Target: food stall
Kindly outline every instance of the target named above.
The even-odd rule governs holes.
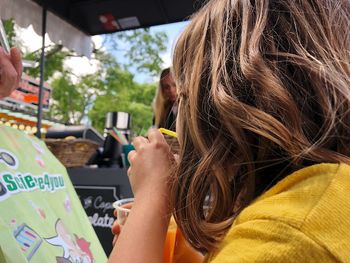
[[[1,100],[0,101],[0,124],[6,125],[16,129],[21,130],[29,134],[35,134],[37,131],[37,122],[36,111],[38,106],[39,94],[39,89],[40,85],[39,80],[33,78],[23,73],[17,89],[9,96]],[[43,110],[46,112],[49,108],[51,93],[51,87],[46,82],[43,88],[44,97],[43,98]],[[54,127],[65,126],[54,120],[44,119],[42,121],[41,133],[45,134],[50,127]]]

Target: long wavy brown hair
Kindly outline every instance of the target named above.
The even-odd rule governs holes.
[[[209,2],[196,14],[177,42],[173,59],[173,72],[180,98],[179,105],[178,130],[181,147],[179,165],[172,190],[175,217],[186,238],[194,247],[203,251],[211,251],[216,248],[240,211],[259,195],[291,172],[312,164],[324,162],[337,163],[341,162],[350,163],[350,13],[350,0],[214,0]]]

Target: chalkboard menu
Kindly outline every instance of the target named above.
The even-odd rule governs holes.
[[[114,201],[124,198],[133,197],[127,174],[127,170],[116,167],[114,168],[71,168],[67,169],[70,177],[82,204],[93,227],[107,256],[109,255],[112,250],[112,244],[113,236],[111,232],[111,227],[114,221],[113,209],[112,205]]]
[[[114,221],[113,210],[114,210],[112,205],[114,201],[119,200],[118,186],[84,186],[74,185],[80,200],[96,233],[100,238],[101,243],[106,253],[110,253],[112,249],[112,243],[113,237],[111,232],[111,228]]]

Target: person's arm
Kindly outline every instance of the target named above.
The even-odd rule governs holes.
[[[169,221],[169,214],[165,215],[164,211],[168,210],[159,200],[155,200],[146,196],[143,200],[135,201],[127,220],[109,258],[109,262],[116,262],[120,263],[127,262],[157,262],[161,263],[163,258],[164,245]]]
[[[6,54],[4,50],[0,46],[0,99],[10,95],[14,89],[18,88],[19,81],[21,77],[22,71],[22,62],[20,53],[17,48],[12,48],[10,54]]]
[[[128,172],[135,198],[133,206],[126,222],[122,229],[117,241],[109,258],[109,263],[115,262],[120,263],[162,262],[163,258],[164,244],[172,208],[169,207],[169,188],[168,183],[171,167],[174,161],[169,148],[162,134],[157,130],[154,129],[149,131],[148,136],[149,140],[142,137],[137,137],[134,141],[135,151],[131,151],[128,157],[131,165]]]

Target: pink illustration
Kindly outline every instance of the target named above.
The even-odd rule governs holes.
[[[69,214],[71,211],[71,202],[68,194],[67,192],[64,204],[65,209]]]
[[[43,169],[45,166],[45,164],[41,156],[36,156],[36,159],[35,157],[37,164],[38,162],[39,166],[41,166]]]
[[[84,239],[78,238],[75,234],[73,238],[70,233],[67,229],[60,218],[56,222],[55,228],[57,235],[50,238],[45,239],[48,243],[54,246],[59,246],[63,248],[63,256],[58,258],[61,260],[63,259],[69,260],[72,262],[91,263],[95,262],[89,247],[91,245]],[[64,261],[59,261],[62,262]]]
[[[90,262],[94,262],[93,256],[91,251],[90,248],[90,243],[83,238],[79,238],[79,237],[75,235],[75,238],[78,245],[83,252],[87,254],[90,260]]]

